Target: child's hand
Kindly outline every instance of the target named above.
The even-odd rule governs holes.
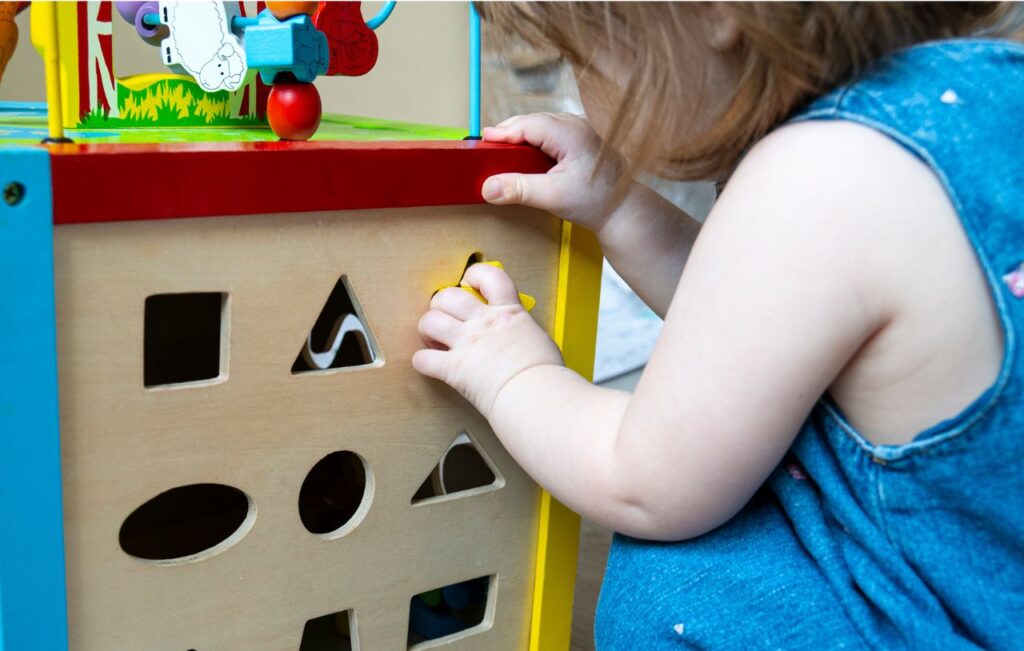
[[[437,293],[430,302],[430,309],[419,321],[419,330],[429,348],[415,352],[412,359],[413,367],[422,374],[441,380],[454,388],[475,406],[485,417],[489,417],[495,400],[502,389],[510,380],[527,369],[545,365],[562,365],[563,361],[558,348],[520,303],[516,287],[504,271],[485,264],[475,264],[466,271],[464,280],[483,295],[487,302],[483,303],[466,290],[456,287],[447,288]]]
[[[565,113],[539,113],[509,118],[497,126],[485,128],[481,135],[485,141],[518,144],[527,143],[537,147],[557,161],[556,165],[545,174],[504,173],[488,178],[483,185],[482,193],[485,200],[496,205],[521,204],[545,210],[563,219],[580,224],[594,232],[598,232],[623,198],[615,195],[622,167],[620,159],[613,159],[592,178],[594,166],[602,143],[597,134],[583,118]]]

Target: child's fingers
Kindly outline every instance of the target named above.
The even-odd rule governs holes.
[[[437,310],[447,313],[459,320],[466,321],[481,313],[485,306],[477,297],[458,287],[448,287],[435,294],[431,300],[430,305],[431,310]]]
[[[524,117],[523,115],[515,115],[504,120],[496,125],[492,126],[484,127],[481,134],[483,140],[494,142],[510,142],[521,143],[522,140],[513,141],[509,139],[514,136],[513,132],[509,131],[508,127],[518,120]]]
[[[481,136],[482,140],[489,142],[493,142],[517,144],[521,144],[522,141],[514,141],[511,139],[513,135],[508,129],[500,125],[482,128]]]
[[[457,340],[463,323],[450,315],[438,310],[430,310],[421,317],[418,324],[420,335],[450,348]]]
[[[469,267],[465,273],[463,280],[481,293],[489,305],[495,306],[500,305],[516,305],[520,304],[517,288],[506,272],[490,265],[478,263]]]
[[[494,126],[501,127],[506,127],[524,116],[520,114],[507,118],[501,122]]]
[[[551,211],[558,211],[559,193],[554,189],[551,177],[541,174],[504,173],[487,178],[482,187],[482,195],[485,201],[494,205],[519,204]]]
[[[449,350],[449,347],[442,344],[433,340],[428,337],[421,335],[423,342],[427,348],[435,350],[444,351]]]
[[[449,353],[445,351],[427,349],[423,349],[415,352],[412,357],[412,364],[415,370],[424,375],[433,378],[443,381],[447,379]]]
[[[511,119],[500,125],[486,129],[482,136],[490,142],[527,143],[539,148],[546,154],[560,161],[565,152],[566,146],[575,134],[565,118],[545,113],[535,113]]]

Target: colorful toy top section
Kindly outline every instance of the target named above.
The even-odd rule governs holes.
[[[207,94],[221,91],[238,92],[252,79],[250,71],[258,71],[262,85],[272,86],[267,97],[266,116],[275,134],[282,139],[308,140],[318,128],[322,112],[319,95],[312,83],[320,75],[362,75],[369,71],[377,61],[378,43],[372,28],[383,24],[395,4],[390,2],[370,24],[363,20],[359,2],[270,2],[254,17],[245,17],[241,3],[160,1],[156,2],[115,2],[118,13],[135,27],[142,40],[159,47],[160,61],[177,73],[191,77]]]
[[[48,101],[51,111],[51,139],[63,129],[118,129],[144,127],[258,126],[267,122],[280,139],[308,140],[317,131],[322,113],[320,97],[312,82],[320,75],[360,76],[371,70],[378,59],[378,41],[374,30],[386,21],[396,3],[390,1],[369,21],[363,19],[359,2],[235,2],[154,0],[143,2],[86,2],[64,3],[37,2],[32,4],[32,41],[46,63]],[[153,60],[169,68],[168,73],[138,75],[117,79],[114,74],[112,22],[115,8],[120,17],[135,27],[138,36],[155,48]]]

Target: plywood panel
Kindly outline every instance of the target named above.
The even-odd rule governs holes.
[[[475,251],[504,263],[522,290],[538,298],[535,316],[549,331],[553,325],[560,224],[548,215],[524,210],[466,207],[236,217],[61,226],[55,241],[62,442],[71,648],[77,650],[145,649],[215,651],[297,649],[307,619],[355,608],[362,651],[405,648],[409,601],[418,592],[483,575],[496,575],[497,596],[490,627],[450,648],[522,649],[528,637],[539,490],[508,456],[480,416],[451,389],[416,374],[408,359],[420,345],[415,325],[435,288],[456,281],[468,256]],[[192,562],[160,565],[134,559],[119,549],[118,532],[124,518],[145,501],[171,488],[194,483],[222,483],[245,491],[256,507],[255,523],[240,541],[215,556]],[[144,303],[148,295],[185,292],[223,292],[229,295],[227,351],[220,379],[184,386],[148,389],[143,386]],[[319,459],[336,450],[352,450],[366,459],[372,474],[372,500],[363,520],[348,534],[334,540],[308,533],[298,517],[298,493],[307,472]],[[293,375],[290,368],[327,295],[342,274],[347,276],[383,356],[376,367]],[[505,480],[500,489],[455,500],[411,506],[409,501],[453,437],[467,429]]]

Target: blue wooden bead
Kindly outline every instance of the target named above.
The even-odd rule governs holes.
[[[269,10],[264,10],[258,16],[258,24],[246,27],[244,34],[244,42],[249,68],[258,69],[264,82],[271,85],[281,73],[291,73],[297,82],[310,83],[327,71],[329,63],[329,52],[326,36],[316,29],[308,15],[302,14],[280,21],[271,14]]]

